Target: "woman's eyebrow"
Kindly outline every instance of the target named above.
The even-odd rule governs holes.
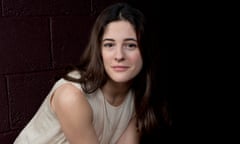
[[[114,39],[106,38],[101,41],[114,41]]]
[[[138,41],[134,38],[127,38],[125,39],[123,40],[125,41]],[[106,38],[101,41],[115,41],[115,40],[110,38]]]
[[[128,38],[124,39],[124,41],[137,41],[137,39],[133,38]]]

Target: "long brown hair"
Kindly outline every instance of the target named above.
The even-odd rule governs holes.
[[[81,75],[81,78],[76,80],[69,77],[65,78],[79,82],[86,93],[91,93],[104,85],[108,78],[104,68],[102,59],[101,54],[101,40],[106,27],[110,22],[121,20],[125,20],[131,23],[135,30],[141,54],[143,61],[143,67],[140,73],[134,78],[132,88],[135,93],[135,106],[137,122],[137,125],[140,131],[148,131],[157,124],[156,116],[151,105],[149,101],[151,94],[151,90],[152,74],[151,70],[149,52],[146,46],[143,45],[146,43],[146,39],[144,35],[145,22],[145,18],[142,12],[136,9],[125,3],[118,3],[113,5],[112,5],[103,10],[97,18],[92,30],[91,33],[89,42],[81,58],[80,65],[77,67]]]

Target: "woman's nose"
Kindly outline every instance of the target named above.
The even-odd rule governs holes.
[[[114,59],[118,62],[120,62],[124,60],[125,59],[124,52],[123,53],[122,48],[118,48],[116,51],[115,58]]]

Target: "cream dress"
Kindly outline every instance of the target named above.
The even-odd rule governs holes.
[[[124,101],[121,105],[116,107],[109,104],[104,98],[102,91],[98,89],[93,93],[89,94],[85,94],[88,100],[88,101],[92,108],[93,112],[93,125],[97,135],[100,144],[115,144],[120,137],[123,132],[127,127],[128,123],[132,117],[134,112],[134,104],[133,95],[131,91],[128,92],[127,96]],[[66,83],[70,83],[77,87],[78,89],[82,91],[80,84],[68,81],[62,78],[56,82],[47,96],[36,113],[30,121],[24,128],[20,133],[16,139],[15,138],[14,144],[69,144],[69,143],[61,129],[61,127],[56,115],[52,110],[50,104],[51,97],[55,90],[62,85]],[[77,78],[81,76],[75,72],[70,74],[72,76]]]

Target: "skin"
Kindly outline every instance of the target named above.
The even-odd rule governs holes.
[[[138,49],[137,37],[132,25],[129,22],[121,20],[123,21],[118,21],[108,24],[102,39],[102,54],[104,66],[105,69],[110,78],[117,83],[123,84],[128,82],[132,79],[138,74],[142,67],[142,60],[139,48]]]
[[[102,89],[103,93],[110,104],[117,106],[124,100],[125,96],[129,89],[132,80],[140,71],[142,67],[142,60],[139,48],[138,49],[137,37],[133,27],[129,22],[121,20],[121,21],[112,22],[108,24],[105,30],[102,40],[102,56],[105,70],[111,79],[104,85]],[[111,96],[114,95],[114,97]]]
[[[140,71],[142,67],[142,60],[139,48],[138,47],[136,34],[132,26],[128,21],[120,21],[112,22],[108,24],[105,30],[102,40],[101,48],[102,56],[103,61],[106,72],[109,76],[109,79],[103,87],[101,88],[104,96],[111,105],[116,106],[120,105],[124,100],[125,96],[128,91],[130,87],[131,81]],[[92,125],[93,115],[92,109],[82,91],[78,89],[70,83],[68,83],[61,86],[57,89],[53,95],[51,103],[52,109],[56,114],[60,122],[63,131],[67,138],[71,144],[97,144],[99,143],[94,129]],[[127,128],[119,139],[117,144],[135,144],[139,143],[138,138],[139,137],[135,126],[136,122],[135,118],[132,118]]]

